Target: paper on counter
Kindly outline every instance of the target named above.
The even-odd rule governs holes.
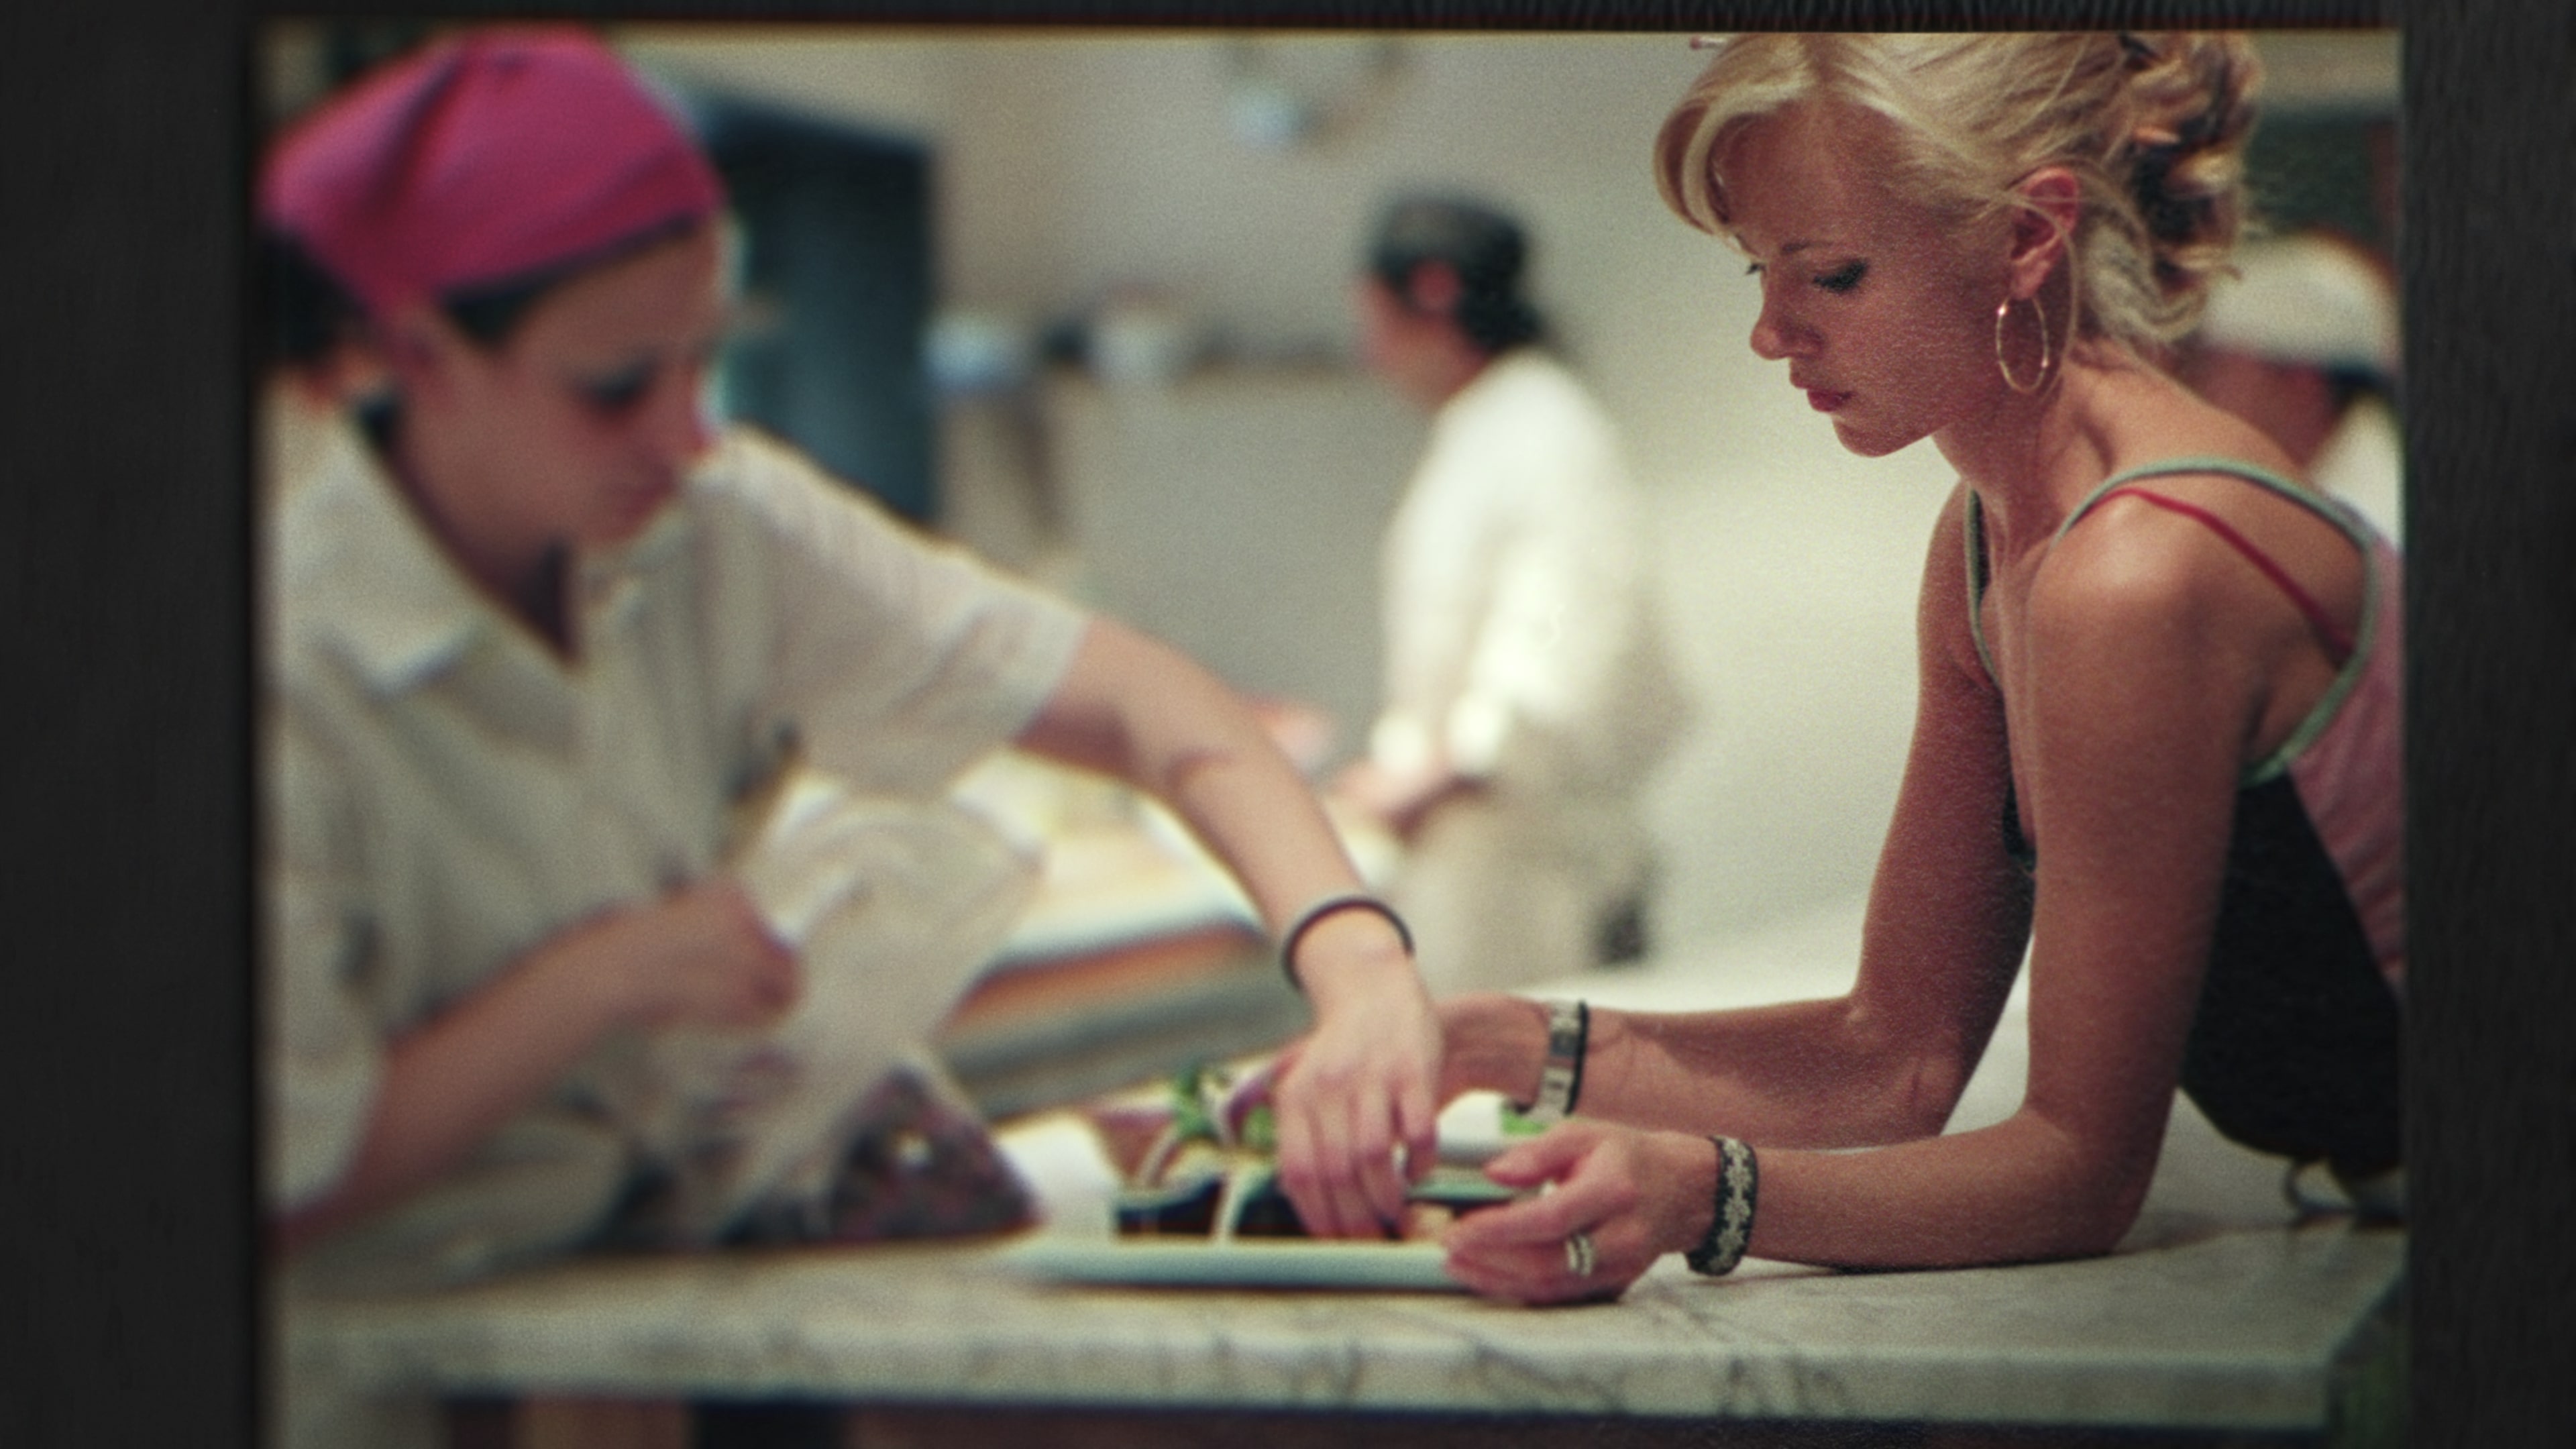
[[[655,1036],[622,1107],[636,1133],[678,1175],[677,1227],[685,1241],[711,1241],[765,1194],[822,1189],[847,1142],[850,1114],[870,1087],[897,1065],[945,1078],[924,1045],[1005,941],[1033,891],[1037,868],[981,817],[952,803],[862,797],[829,778],[808,774],[790,785],[730,865],[774,934],[798,950],[803,989],[797,1004],[779,1025],[756,1034],[684,1028]]]

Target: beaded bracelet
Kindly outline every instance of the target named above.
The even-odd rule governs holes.
[[[1405,922],[1391,906],[1374,896],[1358,892],[1327,897],[1308,907],[1283,934],[1279,960],[1290,984],[1302,992],[1303,988],[1296,971],[1295,953],[1304,935],[1326,917],[1350,909],[1368,910],[1382,916],[1394,929],[1407,957],[1414,955],[1413,938]]]
[[[1556,1122],[1574,1113],[1588,1046],[1589,1005],[1582,1001],[1551,1000],[1547,1004],[1549,1015],[1547,1047],[1538,1093],[1531,1103],[1517,1107],[1522,1116],[1534,1122]]]
[[[1715,1189],[1715,1210],[1707,1235],[1685,1255],[1688,1266],[1697,1273],[1713,1277],[1732,1271],[1745,1255],[1753,1219],[1759,1174],[1752,1147],[1732,1137],[1717,1136],[1710,1139],[1718,1151],[1718,1167]]]

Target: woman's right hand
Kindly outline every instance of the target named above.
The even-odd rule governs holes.
[[[798,959],[763,923],[747,891],[731,877],[717,875],[673,889],[653,901],[616,910],[578,929],[600,933],[592,944],[604,953],[620,1006],[615,1015],[630,1024],[647,1027],[682,1025],[722,1028],[756,1028],[776,1022],[795,1004],[802,986]]]
[[[1316,1004],[1317,1026],[1276,1067],[1274,1101],[1280,1181],[1309,1231],[1318,1237],[1365,1237],[1403,1219],[1407,1181],[1428,1173],[1435,1156],[1441,1033],[1436,1011],[1393,930],[1373,913],[1351,911],[1329,916],[1304,938],[1298,967]]]

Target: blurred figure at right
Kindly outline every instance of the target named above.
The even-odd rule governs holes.
[[[2287,452],[2318,488],[2352,505],[2392,541],[2402,543],[2402,441],[2395,401],[2400,349],[2396,290],[2384,264],[2356,243],[2313,230],[2245,244],[2237,253],[2238,277],[2215,284],[2202,325],[2180,348],[2177,372],[2200,395],[2259,427]]]
[[[1541,320],[1523,293],[1528,239],[1516,220],[1474,199],[1422,195],[1398,199],[1381,214],[1354,295],[1367,365],[1433,420],[1429,438],[1382,545],[1385,691],[1362,757],[1339,776],[1334,794],[1391,829],[1407,848],[1391,894],[1414,926],[1420,971],[1435,994],[1521,985],[1641,953],[1651,848],[1641,809],[1644,785],[1679,733],[1687,706],[1666,654],[1637,493],[1609,417],[1546,346]]]

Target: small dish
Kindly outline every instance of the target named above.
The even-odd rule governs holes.
[[[1445,1273],[1443,1250],[1435,1243],[1396,1243],[1240,1238],[1224,1242],[1178,1237],[1101,1238],[1041,1233],[1005,1249],[1005,1259],[1023,1271],[1058,1282],[1113,1286],[1296,1288],[1462,1292],[1464,1288]]]

